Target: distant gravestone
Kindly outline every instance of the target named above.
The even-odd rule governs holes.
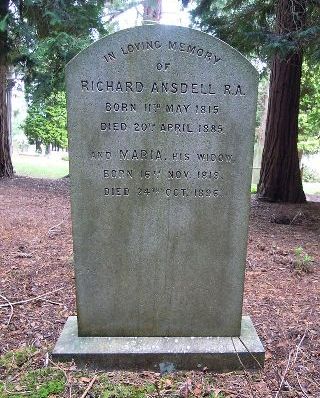
[[[73,359],[107,367],[162,367],[169,363],[172,368],[191,368],[201,365],[219,370],[239,368],[238,354],[249,367],[263,362],[263,348],[249,318],[242,318],[243,291],[258,76],[252,65],[238,52],[222,41],[197,31],[180,27],[144,26],[118,32],[93,44],[72,60],[67,67],[67,85],[72,213],[77,295],[77,318],[70,317],[52,354],[59,359]],[[241,335],[245,347],[237,339]]]

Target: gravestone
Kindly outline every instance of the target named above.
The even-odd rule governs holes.
[[[253,66],[238,52],[224,42],[198,31],[180,27],[148,25],[118,32],[94,43],[75,57],[68,65],[66,70],[72,214],[77,301],[77,317],[69,317],[53,353],[54,357],[61,360],[74,358],[77,362],[106,367],[193,368],[203,366],[217,370],[241,369],[240,355],[245,366],[263,365],[263,348],[249,317],[242,317],[243,288],[246,251],[258,76]]]

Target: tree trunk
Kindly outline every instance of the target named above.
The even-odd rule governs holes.
[[[36,152],[40,154],[42,153],[41,143],[40,141],[36,139],[35,142],[36,148]]]
[[[271,72],[268,112],[265,137],[265,143],[262,158],[260,178],[257,191],[259,200],[299,203],[306,202],[301,179],[297,146],[298,134],[298,121],[300,88],[302,65],[302,51],[287,54],[284,58],[276,55],[273,61]],[[277,12],[277,34],[287,34],[302,27],[305,19],[305,10],[303,1],[295,2],[288,0],[279,0]]]
[[[9,136],[8,121],[7,97],[6,93],[7,83],[7,67],[8,61],[7,57],[8,53],[8,37],[7,30],[0,30],[0,178],[5,177],[13,177],[13,168],[11,160]],[[8,12],[9,2],[8,0],[1,0],[0,5],[0,20],[4,19]]]

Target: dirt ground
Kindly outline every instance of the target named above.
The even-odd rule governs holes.
[[[311,202],[301,205],[274,204],[259,202],[252,197],[244,302],[244,314],[250,315],[266,349],[266,367],[260,372],[235,372],[221,375],[211,374],[204,370],[196,372],[180,372],[172,377],[183,383],[189,383],[189,395],[180,395],[167,387],[165,396],[210,396],[197,388],[205,373],[207,380],[211,380],[213,391],[223,392],[226,397],[320,397],[320,256],[319,245],[320,223],[320,202]],[[11,180],[0,180],[0,354],[31,344],[39,349],[42,355],[51,350],[68,316],[76,313],[68,180],[42,180],[18,177]],[[142,374],[131,372],[112,372],[113,380],[128,380],[139,383]],[[151,381],[160,375],[142,371],[143,378]],[[11,308],[7,303],[31,299],[42,295],[39,299],[15,305]],[[43,362],[43,358],[38,357],[38,367]],[[299,247],[303,247],[303,253],[299,254]]]

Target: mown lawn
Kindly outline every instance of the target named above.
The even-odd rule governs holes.
[[[307,194],[319,194],[320,196],[320,182],[312,183],[314,182],[303,182],[304,193],[305,192]]]
[[[13,155],[13,164],[16,175],[33,177],[38,178],[58,179],[68,175],[69,171],[69,162],[61,159],[55,158],[50,158],[43,156],[17,155]]]

